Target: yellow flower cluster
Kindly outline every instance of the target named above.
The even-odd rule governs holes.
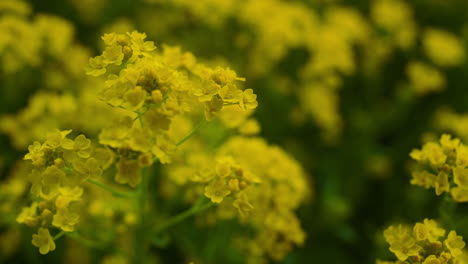
[[[410,154],[411,158],[417,161],[420,168],[414,171],[413,170],[411,184],[417,185],[426,188],[434,188],[437,196],[445,192],[449,192],[454,200],[458,202],[468,202],[468,147],[462,143],[456,138],[452,139],[450,135],[444,133],[438,142],[429,142],[424,144],[422,148],[413,150]]]
[[[465,51],[464,46],[461,40],[455,35],[446,31],[441,30],[437,29],[429,28],[423,34],[423,47],[426,54],[436,65],[443,67],[457,66],[463,63],[465,59]]]
[[[377,0],[372,4],[371,11],[371,18],[378,28],[382,29],[387,33],[386,40],[396,46],[403,49],[408,49],[412,47],[416,39],[417,29],[413,16],[413,13],[411,8],[405,0]]]
[[[440,227],[436,221],[428,219],[424,219],[424,221],[417,223],[412,227],[406,225],[390,226],[384,232],[385,239],[390,245],[389,249],[398,259],[398,261],[392,262],[377,261],[377,263],[385,263],[406,264],[410,263],[429,264],[461,263],[462,249],[466,246],[462,237],[457,235],[456,231],[450,231],[446,237],[446,230]]]
[[[239,4],[239,0],[226,0],[222,1],[214,0],[202,0],[198,1],[182,0],[175,0],[170,2],[170,4],[180,8],[186,9],[190,15],[196,17],[196,19],[202,20],[203,22],[213,26],[221,26],[225,22],[227,17],[233,15],[236,10],[236,6]],[[146,0],[149,2],[156,2],[159,0]]]
[[[268,145],[263,139],[255,137],[251,138],[238,136],[230,139],[226,142],[213,154],[209,152],[203,147],[197,151],[195,146],[191,148],[183,158],[171,165],[168,171],[170,178],[179,184],[197,183],[203,186],[201,192],[213,202],[218,204],[217,214],[218,218],[238,218],[242,223],[252,226],[255,230],[255,236],[247,235],[243,248],[250,253],[250,258],[258,260],[270,258],[281,261],[295,245],[302,245],[305,239],[305,234],[294,211],[303,203],[310,193],[306,176],[297,162],[278,147]],[[216,157],[214,163],[212,156]]]
[[[436,113],[434,119],[436,127],[440,130],[445,131],[449,131],[453,133],[462,139],[462,141],[468,140],[468,114],[464,113],[458,113],[448,108],[440,108]]]
[[[10,1],[4,0],[0,7],[3,11],[0,15],[0,50],[5,82],[10,82],[16,83],[16,79],[27,77],[27,82],[16,87],[10,87],[17,90],[28,89],[32,87],[39,88],[36,93],[30,96],[28,105],[18,113],[0,116],[0,131],[8,135],[16,149],[25,150],[30,143],[36,140],[44,141],[47,133],[55,129],[72,129],[81,131],[88,134],[94,134],[112,118],[113,109],[96,99],[95,92],[97,86],[102,86],[101,82],[94,82],[83,77],[83,70],[89,58],[89,50],[76,43],[73,25],[66,20],[52,15],[38,14],[30,19],[28,15],[31,8],[25,2],[18,0]],[[29,75],[23,76],[31,70],[34,78]],[[6,85],[7,91],[11,85]]]
[[[225,143],[218,152],[218,156],[230,156],[236,162],[243,173],[245,179],[251,179],[249,184],[242,190],[232,193],[232,207],[229,202],[224,204],[224,211],[237,210],[243,221],[253,226],[257,232],[247,249],[251,254],[253,258],[262,258],[269,257],[277,261],[283,259],[292,249],[294,245],[302,245],[305,239],[305,233],[302,229],[299,220],[294,212],[305,200],[309,193],[309,186],[302,168],[297,162],[278,147],[268,145],[264,140],[257,138],[234,137]],[[223,214],[223,208],[220,208],[220,213]],[[218,175],[217,181],[223,176]],[[207,189],[209,184],[205,189],[205,196]]]
[[[446,79],[443,73],[437,67],[448,67],[461,65],[465,59],[465,52],[461,40],[457,38],[457,36],[443,30],[428,28],[423,32],[422,37],[423,49],[424,53],[433,65],[429,63],[425,63],[418,61],[410,61],[406,69],[410,84],[414,89],[417,94],[421,95],[433,92],[437,92],[443,90],[446,85]]]
[[[304,57],[308,61],[299,69],[300,81],[297,85],[290,81],[286,88],[297,94],[303,111],[311,116],[324,131],[324,135],[331,139],[336,137],[340,134],[342,127],[342,121],[339,112],[339,100],[337,88],[341,85],[342,79],[341,74],[350,75],[354,73],[356,69],[354,54],[354,45],[362,45],[368,41],[371,31],[363,16],[356,10],[351,8],[337,5],[327,6],[323,11],[323,16],[314,9],[300,2],[290,2],[278,0],[267,0],[263,1],[249,0],[245,1],[233,0],[215,3],[211,0],[205,0],[193,3],[182,0],[178,0],[174,5],[197,17],[196,22],[216,19],[218,24],[234,19],[243,27],[235,35],[235,43],[237,47],[249,54],[248,59],[245,65],[248,75],[254,77],[264,76],[269,73],[275,71],[275,67],[280,61],[288,56],[292,49],[306,50],[309,55]],[[166,23],[186,22],[183,18],[178,19],[168,18]],[[208,14],[213,9],[217,10],[216,14]],[[177,17],[178,12],[174,12],[172,17]],[[279,84],[281,79],[274,82]],[[279,76],[274,73],[270,76]]]
[[[67,232],[72,232],[80,217],[79,213],[83,192],[83,183],[89,178],[98,178],[102,173],[111,163],[113,158],[112,152],[104,148],[93,147],[91,141],[83,135],[79,135],[73,140],[67,137],[71,130],[66,131],[58,131],[48,134],[47,139],[44,143],[36,142],[29,146],[29,152],[23,159],[31,161],[33,169],[29,176],[31,184],[31,192],[37,199],[28,207],[24,208],[17,218],[17,222],[25,224],[31,227],[39,228],[38,234],[33,236],[33,244],[40,248],[41,255],[55,249],[55,245],[49,233],[49,228],[55,227]]]
[[[27,106],[17,113],[0,116],[0,132],[7,134],[10,138],[15,148],[19,150],[25,150],[31,142],[38,140],[41,141],[45,140],[47,133],[55,129],[72,129],[81,131],[87,134],[95,134],[99,132],[103,126],[109,125],[112,119],[120,115],[121,109],[115,109],[96,99],[96,88],[103,85],[99,82],[85,81],[79,84],[77,94],[64,93],[52,91],[40,91],[32,95]]]
[[[55,16],[42,14],[37,15],[32,19],[28,18],[32,8],[26,2],[19,0],[4,0],[0,5],[0,46],[2,71],[8,73],[13,73],[18,71],[26,65],[36,67],[44,63],[43,57],[47,56],[54,60],[61,61],[65,67],[64,69],[53,67],[55,76],[50,76],[50,78],[58,78],[63,74],[63,70],[69,74],[81,75],[81,66],[79,62],[82,57],[82,47],[75,44],[73,44],[74,30],[73,26],[67,21],[61,18]]]
[[[101,55],[90,59],[87,71],[88,75],[99,76],[107,73],[106,85],[99,92],[100,99],[112,106],[126,110],[116,121],[102,130],[99,137],[100,143],[120,150],[120,158],[117,165],[116,181],[120,183],[126,183],[134,187],[141,181],[140,168],[151,165],[155,157],[163,164],[170,163],[180,138],[175,138],[173,133],[168,132],[174,119],[181,116],[195,116],[204,111],[205,118],[209,120],[218,115],[225,106],[235,106],[243,112],[257,108],[256,96],[251,89],[241,90],[236,82],[245,80],[237,76],[235,72],[228,68],[210,68],[197,62],[192,53],[183,53],[179,48],[164,46],[162,52],[157,53],[153,42],[145,40],[146,34],[135,32],[124,34],[105,34],[102,38],[107,46]]]
[[[444,75],[436,68],[421,62],[417,61],[411,61],[407,66],[407,73],[409,80],[417,94],[422,94],[440,91],[444,89],[446,84],[446,80]]]

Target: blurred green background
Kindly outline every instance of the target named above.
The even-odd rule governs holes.
[[[240,22],[233,14],[227,16],[222,25],[213,25],[199,18],[190,8],[172,1],[97,0],[89,1],[29,0],[34,13],[47,13],[65,18],[74,25],[77,41],[92,50],[93,55],[98,53],[100,36],[117,21],[127,19],[136,30],[147,32],[149,40],[155,40],[157,47],[164,43],[179,45],[205,61],[222,60],[235,69],[239,76],[247,77],[246,86],[254,89],[258,96],[259,106],[255,114],[262,127],[261,135],[270,143],[282,146],[301,163],[313,181],[313,200],[302,206],[298,213],[307,234],[305,246],[295,249],[282,263],[374,263],[375,259],[392,259],[382,235],[384,228],[395,222],[420,222],[424,218],[439,218],[444,201],[432,191],[409,185],[409,151],[420,146],[425,135],[439,135],[442,132],[457,132],[438,126],[434,116],[441,107],[447,107],[460,114],[468,112],[468,63],[442,70],[447,80],[445,90],[420,96],[412,93],[406,81],[405,67],[410,60],[422,57],[422,45],[418,38],[412,49],[394,49],[392,55],[369,74],[364,66],[366,58],[363,47],[353,47],[356,69],[353,75],[340,75],[342,86],[335,91],[338,98],[338,115],[342,118],[342,130],[332,142],[323,135],[329,133],[306,113],[301,113],[301,123],[291,117],[301,103],[301,92],[297,92],[306,80],[301,80],[298,73],[314,54],[306,47],[288,47],[284,57],[269,63],[268,73],[257,75],[249,72],[250,56],[248,48],[236,46],[236,39],[240,33],[255,35],[257,33]],[[463,40],[465,52],[468,32],[468,4],[463,0],[415,0],[406,2],[412,9],[414,21],[418,28],[436,27],[453,33]],[[209,237],[200,236],[200,231],[183,225],[175,231],[185,237],[177,243],[190,252],[197,252],[202,263],[242,263],[242,259],[230,250],[226,241],[240,227],[228,222],[211,230]],[[14,114],[27,105],[29,97],[41,88],[41,68],[26,67],[12,74],[1,73],[0,114]],[[371,6],[375,1],[280,1],[285,5],[298,3],[322,16],[326,10],[334,6],[356,9],[370,25]],[[56,263],[60,253],[40,258],[25,234],[19,249],[12,255],[3,259],[3,263]],[[8,176],[14,162],[25,153],[15,149],[8,135],[0,135],[1,179]],[[458,204],[452,219],[442,220],[444,227],[456,229],[459,234],[468,238],[468,206]],[[172,245],[162,249],[152,248],[161,257],[162,263],[182,263],[181,247]],[[90,2],[87,13],[84,2]],[[375,29],[376,34],[388,34]],[[280,81],[286,79],[286,86]]]

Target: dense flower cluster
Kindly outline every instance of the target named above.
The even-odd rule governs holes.
[[[277,0],[260,1],[250,0],[246,1],[232,0],[219,3],[209,0],[203,0],[196,3],[181,0],[165,3],[177,11],[182,10],[194,16],[200,24],[206,23],[214,27],[227,23],[233,19],[243,27],[235,34],[236,46],[249,54],[246,65],[248,77],[257,78],[273,73],[277,89],[296,95],[300,104],[290,115],[298,122],[304,119],[302,115],[310,116],[323,131],[324,138],[334,140],[341,133],[343,126],[340,104],[339,89],[347,77],[358,74],[357,68],[362,66],[368,76],[383,74],[379,71],[399,52],[419,54],[406,62],[406,72],[405,89],[411,94],[419,96],[442,91],[446,88],[447,83],[444,71],[447,67],[459,66],[465,59],[462,40],[452,33],[440,28],[422,28],[416,23],[414,11],[407,0],[377,0],[369,2],[369,14],[368,18],[357,9],[339,4],[323,4],[317,10],[303,3]],[[292,52],[299,50],[304,52],[303,61],[297,67],[298,78],[289,79],[276,73],[276,66]],[[181,18],[173,20],[168,19],[166,28],[178,23],[192,23]],[[162,4],[158,1],[147,1],[157,4]],[[156,31],[155,35],[167,32]],[[164,14],[157,13],[158,17]],[[359,59],[362,53],[363,60]],[[212,14],[215,9],[216,16]],[[177,12],[172,13],[177,16]]]
[[[80,201],[83,194],[83,183],[89,178],[96,178],[100,176],[105,168],[109,166],[112,161],[112,153],[106,149],[93,147],[91,141],[83,135],[79,135],[73,140],[66,137],[72,131],[57,131],[48,135],[47,139],[44,143],[36,142],[29,146],[29,152],[24,158],[31,161],[33,168],[29,177],[32,184],[31,193],[38,199],[28,207],[23,209],[17,218],[18,222],[35,228],[39,227],[38,234],[33,236],[33,244],[40,248],[40,253],[45,254],[55,249],[55,245],[50,235],[48,228],[55,227],[67,232],[72,232],[79,220]]]
[[[468,147],[462,143],[456,138],[452,138],[447,134],[443,134],[438,142],[429,142],[424,144],[422,148],[413,150],[410,154],[411,158],[417,161],[421,168],[413,171],[411,183],[426,188],[434,188],[437,195],[440,195],[445,192],[449,192],[455,201],[460,202],[464,202],[468,201],[468,168]]]
[[[414,263],[428,264],[459,263],[465,263],[462,259],[462,251],[465,246],[462,236],[457,235],[456,231],[451,231],[447,234],[446,230],[440,227],[436,221],[428,219],[424,219],[424,221],[416,223],[413,227],[405,225],[391,226],[384,231],[384,236],[390,247],[390,251],[397,257],[398,261],[392,262],[377,261],[378,264],[393,263],[397,264]]]
[[[301,227],[300,222],[294,212],[309,194],[309,189],[305,174],[297,162],[276,146],[271,146],[259,137],[233,137],[223,144],[214,154],[199,150],[192,149],[187,156],[178,163],[173,164],[169,172],[172,179],[180,184],[186,184],[193,182],[203,185],[202,192],[213,202],[219,204],[217,216],[221,218],[239,218],[242,222],[255,228],[255,235],[245,237],[247,243],[244,247],[253,260],[269,258],[280,260],[284,258],[294,245],[302,245],[305,239],[305,234]],[[209,156],[216,156],[216,163],[214,164]]]
[[[47,73],[47,78],[50,86],[56,88],[60,88],[69,77],[76,78],[81,76],[82,63],[80,63],[88,57],[87,51],[81,46],[74,42],[74,29],[72,24],[64,19],[56,16],[40,14],[30,18],[31,8],[28,4],[22,1],[14,0],[4,0],[0,5],[0,34],[1,71],[9,74],[17,72],[27,66],[35,67],[44,66],[48,68]],[[62,66],[54,65],[51,61],[60,62]],[[46,56],[52,60],[45,61]]]
[[[204,186],[201,195],[207,196],[214,204],[220,204],[218,211],[222,217],[238,217],[242,222],[250,225],[258,231],[249,241],[252,258],[261,259],[268,257],[278,260],[283,259],[293,246],[303,244],[305,237],[294,211],[306,198],[309,188],[300,166],[277,147],[271,147],[259,138],[233,138],[222,144],[216,151],[215,158],[206,152],[201,153],[202,157],[186,163],[186,152],[177,153],[176,149],[190,137],[207,120],[227,129],[248,135],[258,133],[260,125],[253,119],[249,118],[253,109],[257,107],[256,96],[251,89],[242,90],[238,83],[245,80],[228,68],[211,68],[198,62],[191,53],[183,52],[177,47],[163,46],[163,51],[157,52],[153,42],[145,41],[146,35],[135,31],[127,34],[106,33],[103,37],[106,46],[102,54],[90,59],[86,72],[93,76],[106,75],[105,83],[94,95],[115,111],[106,110],[107,116],[114,118],[99,130],[99,143],[107,147],[98,147],[82,134],[71,140],[68,136],[71,130],[58,131],[48,134],[44,143],[34,142],[25,158],[32,163],[32,172],[29,177],[32,184],[31,192],[38,198],[29,206],[23,209],[16,221],[38,229],[38,233],[33,236],[33,243],[43,255],[55,249],[55,239],[49,231],[55,228],[73,235],[82,216],[86,217],[88,226],[93,217],[110,217],[120,210],[113,210],[113,200],[93,190],[89,184],[94,184],[111,191],[115,196],[128,196],[105,186],[106,179],[98,179],[106,168],[115,167],[114,182],[135,187],[142,182],[142,168],[149,167],[156,161],[162,164],[174,163],[168,173],[179,179],[186,177],[188,181]],[[139,211],[130,206],[123,221],[122,232],[131,232],[135,223],[142,220],[133,215]],[[51,106],[42,102],[48,96],[35,98],[37,106],[31,109],[46,109]],[[191,148],[190,157],[197,157],[197,152]],[[87,206],[82,202],[85,191],[87,195]],[[70,102],[81,103],[70,96]],[[202,119],[197,126],[193,121]],[[10,127],[16,123],[11,118]],[[127,208],[120,202],[120,209]]]
[[[107,73],[107,79],[105,87],[99,91],[99,99],[114,107],[127,110],[114,122],[102,130],[99,137],[100,143],[120,150],[121,157],[118,162],[117,169],[116,181],[120,183],[127,183],[134,188],[141,180],[139,168],[150,166],[155,158],[163,164],[170,163],[178,144],[182,138],[175,138],[173,133],[169,133],[172,121],[179,116],[196,116],[204,112],[204,118],[210,120],[217,116],[225,106],[236,106],[244,111],[251,110],[257,107],[256,96],[251,89],[241,90],[236,82],[244,80],[233,71],[228,68],[210,68],[197,62],[193,55],[189,53],[183,53],[179,48],[164,46],[162,53],[156,53],[154,43],[150,41],[145,41],[146,34],[135,32],[124,34],[106,34],[102,37],[107,46],[101,55],[90,59],[87,71],[88,75],[99,76]]]
[[[354,243],[367,251],[379,223],[405,218],[440,217],[440,223],[427,219],[413,225],[392,225],[374,237],[377,244],[386,240],[394,257],[376,264],[468,264],[468,253],[461,235],[466,236],[465,205],[456,203],[468,202],[468,145],[468,117],[464,97],[466,58],[467,18],[448,19],[464,1],[374,0],[370,1],[308,0],[148,0],[138,1],[84,0],[50,1],[0,0],[0,132],[9,138],[0,137],[0,262],[9,262],[32,245],[39,249],[23,255],[36,257],[37,251],[48,259],[62,258],[67,262],[116,264],[182,262],[186,263],[217,262],[260,264],[272,262],[302,263],[312,253],[317,262],[343,263],[349,255],[333,254]],[[393,184],[402,184],[397,177],[407,164],[411,172],[410,184],[434,190],[437,196],[409,188],[402,199],[409,204],[394,214],[391,203],[374,210],[385,217],[374,222],[358,223],[370,207],[393,196]],[[312,184],[306,169],[318,174],[318,205],[300,208],[312,198]],[[423,146],[410,152],[412,163],[406,163],[409,144],[417,138],[423,128]],[[374,259],[375,255],[359,252],[358,257]],[[258,112],[257,92],[264,107]],[[323,252],[310,251],[309,244],[321,251],[323,235]],[[57,8],[49,9],[50,2],[57,2]],[[149,41],[155,36],[164,43]],[[197,235],[203,229],[209,236]],[[295,154],[289,155],[280,145]],[[292,252],[303,245],[308,248]],[[375,201],[363,195],[374,195]],[[371,236],[360,240],[364,233]]]

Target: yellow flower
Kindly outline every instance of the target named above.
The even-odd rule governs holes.
[[[450,184],[448,178],[448,174],[445,172],[441,171],[437,177],[434,185],[436,193],[436,195],[439,195],[443,193],[444,192],[449,192],[450,190]]]
[[[243,97],[243,92],[240,90],[233,84],[227,84],[221,88],[219,92],[219,96],[223,99],[224,102],[231,103],[237,103],[241,101]]]
[[[410,62],[408,65],[406,70],[411,84],[417,94],[426,94],[432,92],[437,92],[442,90],[445,88],[446,82],[444,75],[440,71],[435,68],[421,62]]]
[[[153,131],[168,130],[171,122],[170,118],[166,115],[163,114],[159,112],[155,109],[152,109],[148,111],[143,115],[143,121],[145,126],[147,126]]]
[[[468,166],[468,147],[464,145],[459,145],[456,151],[456,164],[459,166],[464,167]]]
[[[414,171],[412,174],[411,184],[422,186],[422,187],[427,188],[434,187],[436,182],[437,176],[424,170],[422,171]]]
[[[129,137],[128,144],[129,148],[135,151],[142,152],[147,152],[151,150],[151,146],[153,145],[153,138],[150,130],[146,128],[143,128],[135,126],[136,127],[133,127],[128,137]]]
[[[154,158],[152,154],[150,153],[144,153],[138,156],[138,162],[140,167],[148,167],[152,165],[154,161]]]
[[[450,232],[446,240],[445,239],[445,244],[450,251],[451,255],[454,257],[460,256],[462,254],[462,250],[465,246],[465,242],[464,242],[462,237],[457,235],[455,231],[450,231]]]
[[[221,109],[223,109],[223,100],[218,96],[213,96],[210,101],[205,102],[205,118],[208,120],[212,120]]]
[[[228,177],[231,173],[232,172],[232,168],[236,166],[235,165],[233,158],[230,156],[224,156],[217,159],[215,169],[217,176],[221,177],[222,178]]]
[[[174,154],[177,148],[176,144],[170,140],[170,138],[166,136],[160,136],[156,138],[156,143],[153,147],[151,151],[158,159],[162,164],[166,164],[171,162],[172,161],[172,157]]]
[[[247,89],[243,91],[242,101],[241,99],[240,103],[240,107],[245,110],[250,109],[254,109],[258,106],[258,102],[256,101],[257,95],[253,93],[253,90],[251,89]]]
[[[134,31],[126,34],[130,37],[132,53],[132,57],[128,61],[133,62],[142,56],[149,56],[150,52],[156,49],[156,48],[153,41],[145,41],[146,37],[147,37],[145,33],[140,33],[136,31]]]
[[[397,258],[402,261],[406,260],[411,256],[418,256],[422,248],[417,244],[415,239],[411,235],[409,228],[400,225],[396,228],[391,226],[385,230],[384,234],[385,238],[390,245],[390,251],[394,253]]]
[[[138,162],[137,160],[133,160],[121,158],[117,164],[117,172],[115,178],[115,180],[119,183],[124,184],[128,183],[131,187],[134,187],[138,185],[141,181],[140,167]]]
[[[214,180],[208,184],[205,188],[204,193],[206,197],[210,198],[212,202],[217,203],[221,203],[225,197],[229,195],[231,192],[228,185],[226,184],[225,180],[220,179],[218,180]]]
[[[99,141],[101,144],[108,145],[111,147],[116,148],[122,147],[124,140],[128,135],[132,126],[133,122],[131,117],[126,116],[119,119],[112,123],[112,126],[104,128],[99,135]]]
[[[67,208],[69,204],[73,201],[77,201],[81,200],[81,197],[83,193],[83,189],[78,186],[73,187],[75,188],[67,187],[63,187],[59,189],[60,195],[56,198],[55,203],[55,204],[58,209],[62,209]]]
[[[122,51],[122,46],[118,45],[114,45],[112,46],[107,46],[105,50],[104,50],[102,54],[103,62],[106,64],[112,64],[119,65],[121,64],[124,57],[124,55]]]
[[[80,135],[76,137],[74,141],[70,139],[65,139],[62,144],[62,147],[67,150],[73,150],[79,157],[84,158],[89,158],[91,154],[92,150],[91,145],[91,140],[87,139],[84,135]]]
[[[468,170],[467,168],[456,166],[458,167],[453,168],[454,182],[459,186],[463,188],[468,189]]]
[[[46,144],[51,147],[53,148],[57,148],[61,146],[62,143],[65,138],[71,131],[71,130],[60,131],[58,130],[56,131],[47,135],[47,139],[45,143]]]
[[[248,201],[246,194],[241,194],[239,198],[238,198],[233,202],[233,206],[237,209],[238,209],[239,214],[243,217],[247,217],[249,214],[254,208],[252,204]]]
[[[459,187],[452,187],[450,191],[453,199],[458,202],[468,202],[468,189],[463,188]]]
[[[54,165],[47,167],[47,169],[42,173],[41,178],[42,176],[41,189],[41,193],[40,193],[43,198],[49,200],[55,197],[56,193],[57,195],[59,191],[59,189],[58,189],[65,179],[65,173],[56,166]]]
[[[58,209],[56,214],[54,215],[52,225],[62,229],[63,231],[68,232],[72,232],[74,231],[74,227],[78,222],[80,217],[78,213],[74,212],[76,210],[69,208],[64,208],[62,209]]]
[[[105,169],[112,165],[114,158],[114,152],[111,150],[107,148],[105,148],[99,147],[101,148],[96,148],[95,151],[94,155],[93,155],[99,163],[101,168]]]
[[[448,32],[442,30],[434,29],[427,29],[423,35],[423,47],[426,54],[433,62],[440,66],[446,67],[459,65],[463,63],[465,59],[464,45],[456,36]]]
[[[54,251],[56,247],[55,243],[49,232],[50,231],[46,228],[39,228],[38,232],[37,234],[33,234],[32,244],[37,247],[39,248],[39,252],[44,255],[51,251]]]
[[[73,166],[74,170],[80,174],[84,175],[86,177],[95,178],[99,177],[102,173],[103,172],[97,159],[93,157],[89,157],[84,163],[82,160],[78,159],[73,162]]]
[[[36,226],[39,220],[38,217],[37,213],[37,209],[38,205],[37,202],[33,202],[29,207],[24,207],[21,212],[16,219],[17,222],[23,224],[23,223],[31,227]]]
[[[29,153],[26,154],[24,158],[26,160],[31,160],[33,165],[38,166],[43,166],[45,162],[44,155],[44,149],[41,143],[37,141],[36,140],[33,144],[28,146]]]
[[[413,150],[410,154],[410,156],[414,159],[418,161],[427,162],[434,166],[440,166],[444,164],[447,158],[447,157],[444,153],[442,148],[438,143],[432,142],[430,142],[425,144],[421,150]]]
[[[105,33],[101,38],[107,46],[112,46],[118,43],[118,37],[116,33]]]
[[[456,138],[454,138],[452,139],[451,135],[447,134],[443,134],[440,139],[440,143],[444,150],[448,151],[452,151],[457,150],[460,145],[460,139]]]
[[[433,220],[425,219],[423,223],[416,223],[413,229],[414,234],[416,239],[419,240],[427,240],[433,243],[437,241],[441,237],[445,235],[445,230],[439,227],[437,223]]]
[[[136,86],[135,88],[130,90],[126,92],[124,96],[125,101],[126,102],[122,105],[129,110],[136,110],[140,108],[142,106],[145,101],[147,93],[143,90],[141,86]]]
[[[434,255],[431,255],[429,256],[424,260],[423,264],[442,264],[440,260]]]
[[[97,56],[93,58],[91,58],[89,59],[89,63],[86,67],[86,74],[89,75],[97,77],[98,76],[102,75],[107,72],[106,71],[107,64],[104,61],[103,57],[101,56]]]

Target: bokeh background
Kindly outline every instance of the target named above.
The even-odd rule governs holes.
[[[282,263],[374,263],[377,258],[390,259],[391,255],[381,234],[385,227],[396,222],[415,222],[427,218],[440,218],[444,201],[430,190],[410,185],[410,150],[446,132],[468,141],[468,64],[466,59],[468,34],[468,1],[458,0],[240,0],[28,0],[31,9],[17,16],[24,21],[32,21],[42,13],[65,19],[73,32],[61,31],[60,27],[45,27],[50,33],[70,38],[94,56],[102,50],[100,35],[107,32],[142,31],[159,47],[163,44],[176,45],[192,53],[201,60],[231,67],[238,75],[246,78],[246,87],[252,88],[258,96],[259,107],[254,115],[261,125],[261,134],[269,143],[281,146],[301,163],[309,175],[313,192],[312,199],[300,208],[298,213],[308,237],[304,246],[294,249]],[[16,52],[21,65],[11,67],[8,47],[13,41],[4,36],[17,36],[15,44],[20,51],[29,37],[23,32],[10,32],[7,19],[11,12],[7,3],[0,0],[0,116],[0,178],[4,184],[0,186],[0,209],[10,210],[12,186],[7,184],[15,170],[14,163],[24,155],[32,135],[22,135],[20,129],[45,133],[20,122],[49,122],[39,117],[30,118],[20,114],[30,103],[33,95],[50,90],[60,92],[64,85],[73,85],[85,74],[78,69],[70,75],[59,71],[65,63],[69,70],[83,61],[76,48],[63,58],[45,57],[40,64],[29,63],[26,55]],[[218,226],[207,238],[191,228],[180,227],[181,246],[170,245],[162,249],[153,249],[163,263],[183,263],[185,251],[198,256],[201,263],[243,263],[243,259],[230,249],[225,239],[236,232],[236,224]],[[28,232],[16,227],[13,235],[14,217],[5,213],[0,216],[0,263],[60,263],[65,256],[63,252],[41,258],[31,244]],[[451,219],[442,219],[443,225],[454,230],[468,238],[468,207],[460,203]],[[20,195],[15,203],[21,205],[25,197]]]

